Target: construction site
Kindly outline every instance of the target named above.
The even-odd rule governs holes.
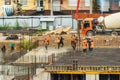
[[[94,48],[92,52],[91,53],[88,49],[86,53],[83,53],[81,44],[84,36],[81,34],[79,34],[79,40],[76,45],[76,49],[74,51],[71,45],[71,35],[74,34],[78,35],[77,31],[71,31],[71,27],[66,27],[68,28],[58,28],[55,30],[43,33],[43,35],[39,36],[40,35],[34,36],[36,35],[28,35],[27,33],[23,35],[19,34],[19,39],[15,40],[6,40],[6,36],[2,36],[1,34],[1,48],[3,44],[5,44],[7,48],[7,50],[5,54],[1,52],[1,56],[0,60],[1,68],[0,66],[1,72],[1,77],[0,75],[1,80],[120,80],[120,36],[115,34],[116,35],[106,34],[97,34],[94,36],[89,35],[85,37],[93,39],[94,43]],[[27,44],[25,50],[23,47],[19,47],[25,39],[27,39],[35,43],[37,40],[37,43],[32,50],[28,50],[27,45],[31,45],[32,43],[30,42]],[[58,50],[57,45],[55,41],[55,36],[57,35],[61,35],[64,39],[64,46],[59,48]],[[50,35],[51,37],[50,44],[49,42],[48,50],[45,49],[44,44],[43,42],[46,36],[47,36]],[[11,52],[10,50],[9,43],[14,41],[15,45],[15,50]],[[17,33],[16,31],[14,34]],[[23,33],[22,30],[21,33]]]
[[[120,67],[119,65],[120,61],[119,56],[120,58],[120,37],[118,36],[113,36],[109,35],[103,36],[105,35],[99,35],[92,37],[94,41],[95,45],[94,51],[90,52],[88,50],[86,54],[82,52],[81,44],[79,43],[77,43],[76,51],[75,49],[73,52],[73,50],[70,43],[70,34],[66,34],[68,35],[62,35],[64,39],[64,47],[63,47],[59,49],[56,48],[57,44],[55,43],[54,42],[54,35],[51,35],[51,40],[47,50],[45,50],[43,42],[44,38],[42,37],[44,36],[34,37],[34,39],[39,40],[39,46],[30,51],[25,51],[21,50],[8,53],[7,51],[5,58],[6,59],[1,58],[1,75],[5,76],[3,78],[1,77],[1,80],[9,80],[13,79],[20,80],[63,80],[120,80]],[[17,46],[17,43],[14,45]],[[6,45],[8,42],[7,40]]]

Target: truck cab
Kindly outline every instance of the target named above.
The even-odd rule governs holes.
[[[89,35],[94,35],[96,31],[96,20],[98,19],[90,18],[85,18],[81,23],[81,33],[88,36]]]

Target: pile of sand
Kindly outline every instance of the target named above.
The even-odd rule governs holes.
[[[61,27],[56,29],[45,33],[45,35],[52,34],[69,34],[72,28],[72,26],[71,28],[70,26],[65,28]]]

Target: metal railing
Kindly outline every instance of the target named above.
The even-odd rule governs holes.
[[[82,72],[107,72],[105,71],[112,72],[120,72],[120,66],[78,66],[76,70],[74,70],[72,65],[55,65],[57,66],[53,65],[55,66],[46,66],[46,71],[55,72],[55,71],[58,72],[67,72],[72,71],[70,72],[74,71],[73,72],[75,71]]]

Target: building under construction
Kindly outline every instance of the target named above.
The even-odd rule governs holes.
[[[60,48],[61,49],[56,49],[54,45],[55,44],[51,45],[51,42],[52,44],[54,40],[53,36],[52,38],[49,46],[47,52],[46,51],[44,48],[45,47],[40,47],[36,48],[31,51],[27,53],[23,54],[23,52],[19,53],[20,54],[16,53],[16,56],[12,55],[12,57],[9,53],[9,58],[3,63],[0,64],[5,65],[1,67],[1,74],[7,76],[11,76],[11,79],[1,78],[1,80],[9,80],[13,79],[20,80],[120,80],[120,36],[111,36],[105,35],[107,36],[102,35],[98,36],[93,36],[92,38],[94,41],[95,47],[92,52],[87,51],[87,53],[83,53],[82,51],[81,44],[77,44],[76,50],[73,51],[72,47],[70,45],[70,35],[62,35],[65,40],[64,43],[64,47]],[[44,45],[42,44],[43,40],[42,40],[39,41],[39,46]]]
[[[45,70],[49,72],[50,72],[51,76],[51,80],[120,80],[120,48],[120,41],[116,39],[119,39],[117,38],[110,40],[107,37],[106,41],[104,37],[103,40],[95,40],[95,42],[96,48],[91,52],[88,51],[86,54],[82,52],[82,50],[78,47],[76,50],[76,51],[69,50],[68,52],[64,53],[60,53],[59,55],[55,55],[53,58],[53,63],[49,64],[50,65],[45,66]],[[101,39],[101,37],[98,38]]]

